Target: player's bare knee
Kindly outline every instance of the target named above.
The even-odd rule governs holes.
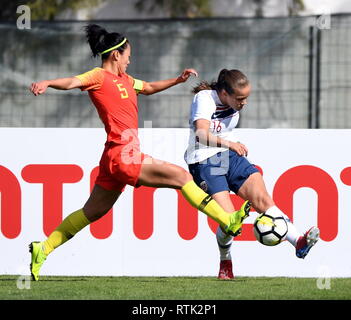
[[[176,178],[176,181],[177,187],[181,188],[183,186],[188,182],[192,180],[193,180],[193,178],[191,174],[183,168],[179,167]]]
[[[259,212],[264,212],[274,205],[274,203],[271,197],[267,194],[268,195],[261,195],[257,197],[256,198],[253,202],[252,204],[255,209]]]

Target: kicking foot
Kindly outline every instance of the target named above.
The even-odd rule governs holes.
[[[316,227],[311,227],[305,234],[298,239],[296,246],[296,257],[304,259],[311,249],[319,239],[320,232],[318,228]]]

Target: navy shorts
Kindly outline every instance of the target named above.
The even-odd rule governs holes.
[[[189,170],[193,177],[196,184],[210,195],[223,191],[228,191],[230,190],[237,193],[242,185],[251,174],[259,171],[255,166],[248,161],[246,157],[240,156],[235,151],[226,151],[224,152],[220,152],[213,156],[201,162],[189,165]]]

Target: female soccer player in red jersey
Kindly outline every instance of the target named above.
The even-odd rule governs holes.
[[[30,243],[31,261],[31,273],[34,280],[39,280],[39,271],[47,256],[56,248],[61,245],[90,223],[100,218],[110,210],[127,184],[136,187],[141,185],[145,186],[181,189],[182,193],[189,203],[212,218],[220,224],[225,231],[233,235],[240,233],[243,220],[247,216],[251,205],[246,201],[239,211],[229,213],[225,211],[206,193],[195,184],[191,175],[184,169],[176,165],[155,159],[141,152],[138,137],[138,115],[137,94],[150,95],[184,82],[193,74],[198,75],[194,69],[185,69],[179,77],[170,79],[153,82],[147,82],[136,79],[125,73],[130,62],[131,46],[127,38],[118,33],[109,33],[98,25],[87,25],[86,30],[86,36],[94,57],[101,56],[102,66],[77,76],[37,82],[32,84],[30,90],[36,96],[44,93],[48,87],[61,90],[68,90],[76,88],[87,91],[105,127],[107,138],[99,166],[99,173],[91,194],[83,208],[72,213],[53,231],[45,241]]]

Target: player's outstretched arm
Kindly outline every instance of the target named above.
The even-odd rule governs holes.
[[[67,78],[62,78],[50,80],[45,80],[38,82],[32,83],[30,89],[31,92],[36,96],[45,93],[46,89],[49,87],[59,90],[68,90],[81,87],[82,85],[81,80],[80,80],[76,77],[69,77]]]
[[[191,75],[198,76],[197,71],[194,69],[185,69],[177,78],[167,79],[168,80],[163,80],[152,82],[146,82],[145,81],[143,90],[139,93],[149,95],[162,91],[180,83],[182,83],[188,80]]]

